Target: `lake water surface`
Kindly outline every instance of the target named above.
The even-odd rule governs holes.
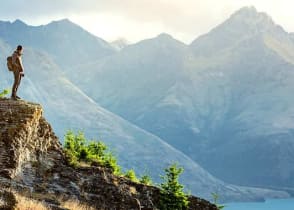
[[[267,200],[266,202],[262,203],[229,203],[225,204],[226,206],[224,210],[294,210],[294,199],[278,199],[274,200]]]

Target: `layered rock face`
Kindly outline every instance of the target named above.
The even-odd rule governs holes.
[[[40,105],[18,101],[7,100],[5,99],[0,101],[0,141],[0,175],[3,177],[13,179],[17,178],[24,181],[28,173],[31,175],[29,163],[33,163],[42,161],[42,158],[49,157],[55,157],[50,161],[47,160],[46,165],[50,166],[55,162],[63,158],[61,145],[52,131],[51,127],[42,116],[42,109]]]
[[[5,200],[6,190],[14,191],[31,198],[42,201],[51,208],[60,209],[60,204],[61,200],[75,199],[96,209],[122,210],[125,209],[155,209],[158,203],[159,191],[156,187],[153,187],[135,183],[123,177],[114,176],[109,169],[96,166],[88,166],[73,168],[67,164],[67,160],[58,139],[53,132],[51,127],[42,116],[43,109],[40,105],[23,101],[15,101],[7,99],[0,99],[0,192],[0,205],[9,205],[13,208],[11,200]],[[207,210],[217,209],[215,206],[204,200],[194,197],[190,197],[190,209]],[[14,196],[10,196],[6,196],[10,198]]]

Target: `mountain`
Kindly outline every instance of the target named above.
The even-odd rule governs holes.
[[[203,197],[210,197],[211,192],[221,192],[222,197],[227,200],[246,200],[286,196],[286,194],[258,189],[244,188],[227,184],[231,183],[291,190],[293,181],[293,170],[290,166],[293,162],[293,146],[291,121],[293,102],[290,96],[292,89],[292,57],[293,35],[287,33],[280,27],[274,24],[266,14],[257,12],[254,8],[243,8],[224,23],[198,39],[188,46],[174,39],[169,34],[162,34],[157,37],[127,46],[117,53],[111,46],[110,53],[88,59],[87,48],[83,48],[83,44],[94,38],[86,32],[83,42],[72,42],[81,45],[82,53],[77,52],[75,56],[65,53],[71,48],[67,45],[57,42],[60,47],[57,54],[49,47],[57,45],[47,37],[52,37],[56,40],[63,40],[65,33],[69,36],[64,41],[75,40],[76,33],[60,32],[68,23],[82,33],[82,29],[66,20],[54,22],[45,26],[31,27],[20,21],[0,24],[5,42],[0,41],[0,47],[5,54],[10,54],[17,38],[12,39],[13,31],[28,31],[37,30],[30,36],[34,37],[25,48],[24,60],[27,71],[19,93],[27,99],[43,104],[46,110],[45,115],[51,123],[59,136],[63,136],[66,129],[83,129],[90,138],[101,138],[115,148],[124,168],[133,168],[141,173],[147,166],[155,179],[165,166],[173,160],[178,161],[186,170],[182,180],[192,191]],[[11,83],[11,76],[5,71],[5,55],[1,60],[1,88],[8,87]],[[103,48],[95,40],[95,48],[100,52]],[[47,30],[46,38],[39,32],[43,27]],[[43,44],[33,42],[43,36],[44,40]],[[208,173],[206,169],[226,182],[221,181]],[[50,25],[62,25],[52,30],[48,29]],[[68,58],[63,60],[62,53]],[[205,168],[199,167],[198,162]],[[242,33],[237,32],[244,28]]]
[[[227,20],[206,34],[198,38],[188,46],[174,39],[166,34],[128,46],[118,53],[98,60],[94,63],[76,67],[70,77],[72,81],[99,104],[122,117],[159,137],[191,158],[217,177],[236,184],[294,190],[294,170],[291,166],[294,162],[293,120],[294,112],[293,108],[294,102],[292,97],[294,77],[294,46],[293,35],[285,32],[281,26],[275,24],[267,14],[258,12],[252,7],[245,7],[236,12]]]
[[[0,194],[1,198],[0,209],[16,209],[18,194],[28,198],[22,205],[33,200],[39,201],[47,209],[64,209],[61,204],[67,201],[74,203],[77,199],[80,203],[85,204],[93,209],[103,209],[107,210],[118,209],[125,210],[146,208],[144,209],[158,209],[160,192],[158,188],[151,186],[140,184],[120,176],[115,176],[109,168],[101,166],[78,166],[74,167],[70,165],[58,139],[55,135],[50,125],[42,116],[43,110],[40,105],[23,101],[0,99],[0,120],[1,124],[0,137],[0,167]],[[189,205],[188,209],[200,209],[217,210],[216,206],[206,201],[189,195]],[[35,207],[29,206],[33,209],[41,209]]]
[[[30,26],[19,20],[12,22],[0,22],[0,36],[5,42],[14,47],[20,44],[24,45],[24,48],[30,47],[42,52],[47,53],[62,67],[64,71],[68,71],[70,73],[72,67],[77,65],[84,64],[115,53],[115,49],[107,42],[91,34],[67,19],[64,19],[59,21],[54,21],[46,25],[36,26]]]
[[[220,25],[213,29],[207,34],[201,36],[195,40],[191,43],[191,47],[196,55],[198,51],[201,54],[210,55],[219,51],[213,51],[214,49],[222,50],[231,48],[241,42],[263,34],[272,33],[279,33],[284,32],[282,28],[274,23],[270,16],[265,13],[260,13],[253,7],[244,7],[239,10],[230,16],[230,18]]]
[[[118,157],[120,163],[124,169],[128,169],[132,168],[141,175],[147,169],[155,181],[159,183],[159,176],[170,163],[176,161],[186,169],[182,177],[182,181],[191,192],[207,199],[211,198],[211,192],[222,191],[222,200],[259,200],[269,197],[288,197],[286,193],[260,189],[241,187],[227,184],[217,179],[211,175],[195,162],[181,152],[177,150],[158,137],[132,124],[118,116],[106,110],[100,106],[69,81],[59,67],[48,55],[26,47],[23,61],[26,71],[18,94],[25,99],[43,104],[45,115],[58,136],[63,137],[67,129],[78,130],[84,131],[88,138],[102,139],[114,150]],[[1,90],[7,87],[12,83],[12,76],[2,62],[0,72],[2,79],[0,85]],[[4,54],[8,54],[13,49],[5,45],[0,47],[7,50]],[[2,55],[1,61],[5,61],[5,57]]]
[[[167,34],[162,34],[153,39],[145,40],[136,44],[127,46],[119,53],[114,56],[110,56],[104,59],[98,60],[96,63],[77,67],[69,77],[81,88],[97,101],[112,110],[116,110],[121,116],[130,118],[129,115],[136,116],[140,114],[147,115],[152,105],[163,97],[169,87],[173,85],[181,76],[182,72],[180,70],[187,46],[181,42],[177,41]],[[82,74],[86,79],[82,81],[78,76]],[[99,84],[94,84],[96,78]]]
[[[208,118],[212,120],[220,119],[216,128],[210,128],[210,132],[214,133],[210,144],[217,146],[212,154],[213,158],[198,159],[209,171],[225,180],[230,180],[236,183],[247,185],[293,188],[294,184],[293,176],[294,172],[290,166],[294,160],[292,153],[294,147],[293,136],[293,99],[290,94],[293,90],[294,71],[292,53],[294,52],[293,43],[289,34],[273,22],[269,16],[263,13],[259,13],[253,8],[243,8],[231,16],[231,18],[208,34],[194,41],[190,46],[197,57],[205,57],[212,62],[209,68],[193,67],[199,71],[205,71],[204,75],[212,75],[218,73],[222,75],[209,84],[205,83],[210,91],[206,93],[221,103],[211,105],[211,110],[223,110],[218,114]],[[212,167],[225,162],[234,172],[227,172],[221,168]],[[230,40],[231,44],[229,47],[225,45],[226,41],[223,37],[236,37]],[[208,57],[203,50],[209,48],[212,53]],[[215,57],[219,59],[211,59]]]

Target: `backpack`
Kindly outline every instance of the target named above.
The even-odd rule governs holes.
[[[12,67],[14,66],[12,62],[12,56],[8,56],[10,57],[7,57],[7,67],[9,71],[13,71],[14,68]]]

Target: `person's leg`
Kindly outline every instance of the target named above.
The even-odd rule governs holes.
[[[14,75],[14,83],[12,89],[12,93],[11,97],[14,98],[16,98],[16,94],[17,90],[20,80],[20,74],[18,70],[14,70],[16,71],[13,71]]]
[[[16,94],[20,85],[22,76],[21,75],[19,72],[18,81],[18,82],[16,86],[16,92]],[[16,95],[16,97],[19,98],[17,95],[17,93]]]

